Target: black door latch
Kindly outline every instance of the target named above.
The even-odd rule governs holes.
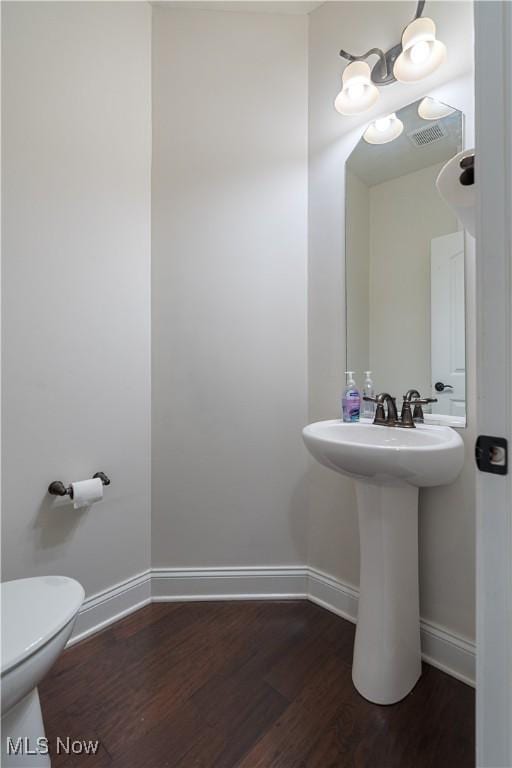
[[[508,471],[508,444],[506,439],[501,437],[480,435],[477,439],[475,449],[475,457],[477,466],[480,471],[502,475],[506,475]]]

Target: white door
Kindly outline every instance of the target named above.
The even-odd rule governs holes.
[[[432,394],[438,401],[432,404],[432,413],[444,414],[465,417],[466,405],[465,335],[464,280],[464,233],[462,231],[431,239],[431,360]]]
[[[512,2],[475,2],[474,7],[475,18],[476,132],[476,180],[477,214],[476,247],[477,341],[477,428],[480,435],[505,437],[512,445],[512,81]],[[506,476],[477,472],[477,768],[510,768],[512,761],[512,479],[510,471]]]

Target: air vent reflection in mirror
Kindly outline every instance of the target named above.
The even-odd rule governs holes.
[[[446,131],[440,123],[435,123],[408,133],[408,137],[415,146],[420,147],[425,146],[446,137],[447,135]]]

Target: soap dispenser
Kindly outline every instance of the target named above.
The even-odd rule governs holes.
[[[361,396],[355,382],[353,371],[346,371],[346,385],[344,390],[342,400],[342,417],[344,422],[358,422],[360,417]]]
[[[373,419],[375,414],[375,403],[364,398],[374,398],[375,394],[373,382],[371,377],[372,373],[371,371],[365,371],[365,378],[363,390],[363,398],[361,408],[361,416],[364,418]]]

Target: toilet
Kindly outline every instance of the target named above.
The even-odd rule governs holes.
[[[75,579],[59,576],[47,576],[9,581],[1,584],[1,695],[2,767],[49,768],[50,764],[37,686],[58,658],[71,634],[76,617],[84,598],[84,589]]]

